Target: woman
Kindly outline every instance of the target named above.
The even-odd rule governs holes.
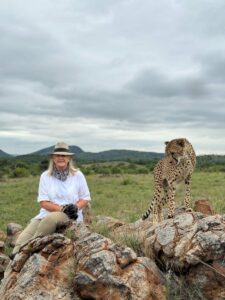
[[[69,150],[69,146],[64,143],[59,143],[55,145],[54,152],[50,154],[50,158],[48,170],[42,173],[39,184],[38,199],[37,199],[41,207],[39,214],[31,220],[29,224],[19,236],[17,240],[11,256],[12,259],[19,250],[21,246],[31,239],[40,236],[46,235],[55,232],[56,228],[59,223],[67,221],[70,219],[77,220],[79,223],[83,221],[82,209],[86,206],[91,199],[89,190],[84,176],[81,171],[75,169],[72,159],[73,154]]]

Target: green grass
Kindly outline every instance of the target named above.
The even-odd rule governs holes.
[[[6,181],[0,182],[0,221],[0,229],[5,231],[7,223],[13,222],[18,223],[24,226],[33,216],[38,213],[39,209],[39,205],[37,202],[37,196],[38,182],[39,178],[28,177],[30,178],[14,179],[9,179]]]
[[[112,175],[108,176],[98,175],[90,175],[86,176],[87,181],[91,192],[93,215],[102,215],[111,216],[127,222],[132,222],[138,219],[148,207],[150,201],[153,195],[153,178],[151,174],[141,174],[139,175]],[[28,177],[30,178],[10,179],[0,182],[0,229],[5,231],[8,223],[13,222],[21,224],[23,226],[33,217],[39,212],[39,205],[36,200],[37,194],[39,177]],[[195,172],[193,176],[192,189],[192,195],[193,201],[207,198],[210,202],[214,210],[219,213],[225,213],[225,173],[199,172]],[[181,204],[183,199],[184,191],[183,185],[179,185],[176,196],[176,203]]]
[[[147,208],[152,198],[154,191],[153,176],[150,174],[142,174],[138,175],[126,175],[110,176],[106,177],[98,175],[86,177],[88,181],[92,194],[93,201],[92,204],[93,210],[95,215],[101,214],[117,218],[127,222],[132,222],[138,219]],[[192,206],[194,201],[207,198],[215,211],[219,213],[225,213],[225,187],[224,183],[225,179],[225,173],[215,173],[197,172],[193,174],[192,187]],[[184,197],[184,185],[180,184],[177,189],[176,198],[177,204],[182,204]]]
[[[141,174],[137,175],[90,175],[86,176],[87,181],[91,192],[93,216],[102,215],[114,217],[126,222],[132,222],[138,219],[148,207],[153,195],[154,190],[153,177],[151,174]],[[6,230],[6,225],[11,222],[20,223],[23,227],[33,217],[39,212],[39,205],[36,200],[37,194],[39,177],[29,177],[31,178],[11,179],[0,182],[0,230]],[[192,185],[192,206],[195,200],[204,199],[208,198],[214,210],[218,213],[225,213],[225,173],[219,172],[195,172],[193,176]],[[199,290],[187,288],[185,281],[182,283],[182,278],[175,282],[171,281],[171,278],[167,278],[167,299],[202,299]],[[124,244],[132,248],[141,256],[141,249],[135,237],[130,237],[125,235],[119,238],[112,234],[109,229],[104,227],[100,228],[96,228],[97,232],[112,239],[117,243]],[[176,195],[176,203],[181,205],[184,197],[184,186],[179,184]],[[69,231],[65,234],[71,238],[73,234]],[[68,273],[69,277],[73,278],[74,273]],[[11,253],[11,248],[6,250]],[[95,229],[96,224],[92,224]]]

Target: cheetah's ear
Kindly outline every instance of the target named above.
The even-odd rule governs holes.
[[[168,145],[170,143],[167,141],[166,140],[165,145]]]
[[[184,140],[185,139],[178,139],[177,142],[178,145],[182,147],[184,147],[184,143],[185,145]]]

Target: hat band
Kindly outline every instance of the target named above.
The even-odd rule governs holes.
[[[55,147],[54,152],[69,152],[69,150],[65,148],[56,148]]]

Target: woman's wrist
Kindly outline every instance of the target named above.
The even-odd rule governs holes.
[[[86,206],[88,202],[88,200],[85,200],[81,199],[74,204],[76,205],[78,209],[80,209]]]

